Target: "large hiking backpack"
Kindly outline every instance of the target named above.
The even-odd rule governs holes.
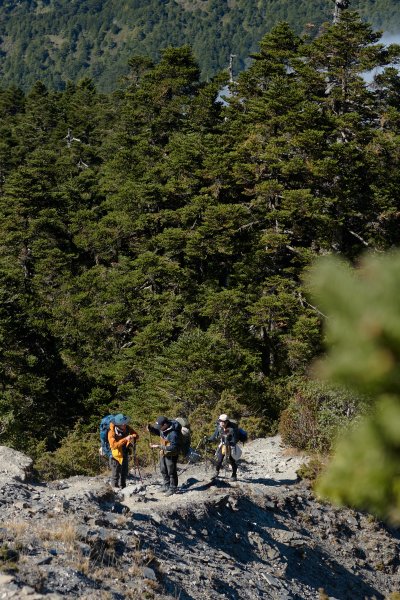
[[[238,440],[243,443],[247,442],[248,440],[248,433],[243,429],[239,427],[238,428]]]
[[[237,431],[237,437],[238,441],[244,443],[248,441],[248,433],[243,429],[239,427],[237,422],[233,420],[230,420],[230,422]]]
[[[187,457],[190,452],[191,448],[191,435],[189,421],[185,418],[180,417],[173,419],[181,425],[179,440],[179,452],[183,457]]]
[[[101,456],[108,458],[112,455],[110,446],[108,440],[108,433],[111,421],[112,423],[116,415],[111,414],[102,418],[100,424],[100,440],[101,446],[99,451]]]

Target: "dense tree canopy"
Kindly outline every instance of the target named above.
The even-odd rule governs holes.
[[[203,83],[198,65],[189,46],[165,48],[159,61],[133,56],[124,87],[107,96],[99,93],[88,78],[68,85],[64,92],[50,91],[39,81],[25,94],[16,88],[1,89],[0,274],[2,299],[0,317],[0,414],[2,442],[27,447],[21,432],[28,432],[32,447],[40,440],[50,449],[80,421],[93,428],[100,415],[114,407],[129,411],[140,425],[159,412],[187,413],[200,431],[223,405],[247,417],[257,433],[273,429],[290,387],[305,377],[311,360],[322,351],[321,314],[307,296],[301,279],[316,257],[334,252],[355,262],[367,246],[379,252],[400,243],[398,196],[400,150],[399,75],[393,67],[385,68],[370,85],[363,79],[364,70],[396,63],[399,47],[383,48],[371,27],[350,11],[334,26],[326,27],[315,41],[298,35],[283,22],[264,37],[250,67],[232,84],[226,105],[216,100],[226,81],[225,74]]]
[[[315,37],[323,21],[331,21],[334,8],[333,0],[236,0],[232,3],[225,0],[138,0],[127,2],[112,0],[22,0],[0,2],[0,68],[4,85],[17,85],[27,90],[39,79],[54,89],[64,89],[68,81],[90,76],[105,91],[113,90],[127,73],[128,59],[133,55],[145,55],[159,61],[161,50],[169,46],[179,46],[190,43],[201,68],[203,80],[228,66],[231,54],[235,55],[233,64],[235,72],[241,71],[248,63],[249,53],[256,51],[259,40],[280,21],[287,21],[298,34],[306,32]],[[351,7],[356,10],[376,28],[397,34],[400,21],[400,6],[396,0],[351,0]]]

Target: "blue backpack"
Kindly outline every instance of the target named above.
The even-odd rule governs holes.
[[[248,438],[248,436],[247,432],[243,429],[239,427],[237,431],[238,440],[243,443],[247,442]]]
[[[240,442],[244,443],[248,441],[248,433],[243,429],[239,427],[237,421],[233,420],[230,419],[230,422],[232,425],[236,430],[237,440]]]
[[[101,455],[108,458],[112,455],[110,446],[108,440],[108,433],[111,421],[112,423],[116,415],[110,414],[101,419],[100,426],[100,441],[101,445],[100,452]]]

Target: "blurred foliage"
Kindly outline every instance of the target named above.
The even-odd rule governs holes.
[[[326,260],[318,266],[311,278],[311,286],[320,307],[330,317],[326,319],[326,336],[329,349],[328,356],[316,366],[317,372],[332,380],[352,387],[356,392],[368,394],[373,400],[372,412],[356,427],[346,434],[338,444],[327,472],[321,478],[318,488],[320,494],[340,503],[345,503],[368,510],[396,524],[400,523],[400,317],[398,298],[400,275],[400,253],[395,252],[384,255],[367,255],[356,270],[334,259]]]

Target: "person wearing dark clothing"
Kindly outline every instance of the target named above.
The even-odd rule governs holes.
[[[159,463],[160,469],[163,479],[163,491],[165,491],[167,497],[177,492],[178,480],[177,465],[179,450],[179,444],[181,425],[176,421],[161,416],[157,418],[154,426],[148,424],[147,429],[152,435],[158,435],[160,438],[160,444],[150,444],[150,448],[156,448],[160,450],[160,459]]]
[[[129,445],[136,442],[139,436],[132,428],[128,426],[129,421],[129,417],[119,413],[110,424],[110,428],[108,434],[108,439],[112,455],[109,460],[111,471],[111,483],[114,488],[125,488],[128,471],[128,453]]]
[[[237,472],[238,466],[236,461],[232,455],[232,450],[236,445],[238,441],[237,428],[234,424],[230,422],[229,418],[225,413],[219,416],[214,433],[210,437],[205,436],[205,440],[210,442],[220,440],[220,442],[216,452],[217,463],[214,478],[218,477],[225,456],[228,457],[232,470],[231,480],[237,481]]]

